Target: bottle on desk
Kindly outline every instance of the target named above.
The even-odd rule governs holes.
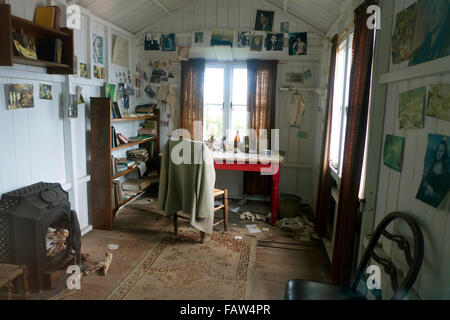
[[[245,142],[245,153],[247,154],[249,153],[250,145],[249,146],[250,141],[249,136],[245,136],[244,140]]]
[[[240,142],[239,131],[237,131],[236,134],[236,136],[234,140],[234,153],[238,153],[238,146]]]

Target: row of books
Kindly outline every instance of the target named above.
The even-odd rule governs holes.
[[[111,126],[111,142],[112,148],[116,148],[124,144],[128,144],[132,142],[133,141],[122,134],[121,133],[117,133],[115,127],[113,126]]]
[[[145,105],[141,105],[136,107],[135,109],[135,113],[139,114],[152,115],[150,116],[154,115],[154,111],[157,107],[157,105],[155,104],[147,104]]]
[[[143,127],[139,130],[138,131],[140,135],[152,137],[157,135],[157,121],[150,120],[146,120]]]
[[[112,161],[112,176],[116,176],[121,173],[130,169],[136,168],[138,164],[134,161],[130,161],[124,158],[117,158],[113,156],[111,157]]]
[[[122,113],[121,112],[120,108],[117,102],[114,102],[111,106],[111,114],[113,119],[122,119],[123,117]]]
[[[127,159],[130,161],[141,161],[146,162],[150,159],[149,152],[145,149],[133,149],[135,150],[131,150],[127,151]]]
[[[112,204],[113,210],[118,208],[131,198],[134,197],[143,192],[151,185],[152,181],[149,179],[130,179],[122,183],[118,180],[113,180],[112,187]]]

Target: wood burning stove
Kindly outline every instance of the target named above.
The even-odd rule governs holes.
[[[30,292],[35,293],[52,289],[51,276],[53,272],[62,268],[75,258],[75,264],[80,264],[81,233],[77,216],[75,212],[71,210],[67,192],[62,189],[61,185],[41,182],[3,195],[0,201],[0,263],[23,265],[28,265]],[[53,237],[60,236],[60,242],[55,244],[49,234]]]

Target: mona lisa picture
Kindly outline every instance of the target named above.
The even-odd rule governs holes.
[[[423,178],[416,198],[435,208],[438,208],[446,197],[448,193],[450,185],[450,161],[448,145],[450,141],[450,137],[430,134],[429,137],[427,151],[425,159],[425,166]]]

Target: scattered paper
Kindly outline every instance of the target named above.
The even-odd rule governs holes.
[[[107,249],[110,251],[114,251],[119,249],[119,245],[113,244],[108,244]]]
[[[250,233],[254,234],[256,233],[260,233],[262,232],[261,229],[259,229],[257,225],[247,225],[247,227]]]
[[[237,214],[239,213],[240,209],[240,207],[235,207],[237,208],[230,209],[231,212]]]
[[[241,240],[244,238],[241,236],[235,236],[235,239],[237,240]]]
[[[271,230],[268,228],[263,228],[261,229],[265,232],[269,232]]]

